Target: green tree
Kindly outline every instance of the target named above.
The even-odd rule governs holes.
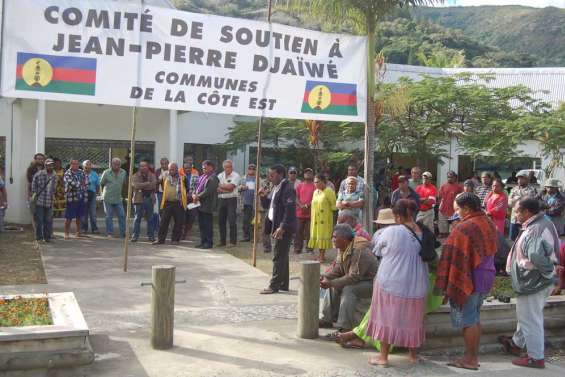
[[[368,112],[365,130],[365,143],[364,174],[367,182],[365,196],[365,225],[367,229],[371,229],[373,216],[373,205],[372,201],[374,166],[375,136],[375,128],[377,117],[375,110],[375,66],[377,30],[377,23],[381,21],[386,14],[399,7],[417,6],[443,2],[442,0],[285,0],[289,7],[293,10],[303,14],[308,14],[317,19],[331,22],[335,25],[348,25],[356,32],[367,36],[369,49],[368,54]]]

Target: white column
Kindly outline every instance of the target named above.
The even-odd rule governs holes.
[[[179,140],[178,135],[178,115],[176,110],[170,110],[169,129],[169,155],[168,157],[171,162],[177,162],[181,167],[183,162],[179,160],[179,156],[178,143]]]
[[[35,153],[45,153],[45,139],[46,131],[45,133],[46,125],[46,104],[45,100],[38,100],[37,106],[36,121],[36,127],[35,138],[36,136],[35,145]]]

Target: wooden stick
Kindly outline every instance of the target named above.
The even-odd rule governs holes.
[[[130,233],[130,223],[131,209],[132,193],[133,189],[132,185],[133,179],[133,170],[135,162],[135,139],[136,135],[137,113],[137,107],[134,106],[132,112],[131,140],[130,141],[130,161],[128,177],[128,191],[126,209],[126,224],[124,244],[124,264],[123,271],[127,273],[128,263],[128,253]]]
[[[299,338],[310,339],[318,338],[319,323],[320,279],[320,263],[317,261],[305,261],[300,263],[300,279],[301,285],[299,289],[298,317],[297,334]]]
[[[158,349],[162,350],[171,348],[173,344],[174,314],[175,282],[175,267],[170,265],[152,266],[152,285],[151,308],[152,317],[151,318],[151,345],[154,349]]]

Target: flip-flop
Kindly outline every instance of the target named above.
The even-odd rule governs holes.
[[[460,361],[455,361],[447,363],[447,366],[463,369],[470,370],[478,371],[479,369],[478,367],[474,367],[465,365]]]
[[[364,349],[365,347],[365,343],[361,346],[357,344],[354,343],[354,341],[348,341],[344,343],[341,343],[341,346],[346,349]]]
[[[331,341],[334,342],[338,339],[339,333],[339,331],[335,331],[328,334],[327,334],[320,339],[322,339],[327,341]]]
[[[371,365],[378,367],[384,368],[388,368],[389,366],[388,362],[383,364],[380,364],[371,362],[371,358],[369,358],[368,363]]]

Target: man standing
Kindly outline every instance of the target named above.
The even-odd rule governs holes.
[[[461,193],[455,200],[457,207],[457,212],[461,220],[452,230],[445,242],[437,270],[436,288],[440,290],[449,301],[451,309],[451,318],[453,327],[462,330],[465,346],[464,358],[447,364],[454,367],[466,369],[479,370],[479,348],[481,331],[480,316],[480,309],[484,300],[492,287],[495,277],[494,256],[497,250],[497,239],[496,228],[492,222],[481,209],[481,204],[478,197],[471,193]]]
[[[356,165],[352,164],[350,164],[347,169],[347,176],[345,179],[341,181],[338,194],[341,193],[345,193],[346,191],[347,185],[347,181],[346,183],[348,177],[353,177],[357,178],[357,191],[360,192],[364,192],[365,182],[363,178],[358,175],[358,169]]]
[[[88,182],[87,189],[87,196],[86,211],[81,223],[82,231],[85,235],[88,231],[89,220],[90,220],[91,230],[93,234],[98,234],[96,209],[97,205],[96,200],[100,184],[100,180],[96,172],[92,168],[92,162],[89,160],[85,160],[82,165]]]
[[[166,239],[171,218],[175,219],[171,239],[171,244],[178,245],[181,239],[186,208],[188,203],[185,178],[181,177],[178,171],[178,165],[173,162],[169,164],[167,173],[164,175],[163,184],[163,197],[160,206],[162,213],[158,235],[158,239],[152,244],[164,244]]]
[[[487,196],[492,190],[492,174],[489,172],[483,172],[481,175],[481,184],[475,187],[475,191],[476,195],[480,198],[481,204],[484,209],[485,206],[485,202],[484,204],[485,199]]]
[[[269,208],[265,223],[265,234],[270,234],[274,240],[273,271],[269,287],[260,292],[262,294],[270,294],[277,293],[281,290],[285,291],[289,291],[289,252],[290,246],[296,227],[296,193],[291,183],[285,177],[286,171],[283,165],[273,165],[269,171],[269,180],[274,186],[270,203],[264,203]],[[261,193],[261,200],[266,202],[267,200],[265,193]]]
[[[511,209],[511,222],[509,232],[509,236],[511,241],[515,241],[522,226],[517,222],[516,213],[519,201],[529,197],[534,199],[537,195],[537,191],[534,186],[529,184],[528,174],[524,172],[520,172],[516,177],[517,181],[517,185],[512,189],[508,198],[508,205]]]
[[[54,161],[48,158],[45,162],[45,169],[39,170],[34,176],[32,180],[31,190],[32,194],[32,199],[35,203],[34,209],[35,213],[36,231],[36,241],[50,242],[52,234],[53,212],[53,206],[54,198],[57,182],[57,177],[54,171]]]
[[[81,218],[83,218],[86,212],[87,190],[87,178],[83,171],[79,169],[79,161],[76,159],[70,159],[70,168],[65,173],[63,178],[65,185],[66,199],[65,222],[65,239],[68,239],[72,220],[75,219],[76,223],[76,236],[81,238]]]
[[[186,155],[183,161],[183,167],[179,170],[179,174],[185,179],[185,183],[187,192],[188,203],[192,202],[192,195],[196,188],[198,182],[199,176],[198,170],[194,168],[193,161],[193,157],[189,155]],[[192,228],[197,215],[197,209],[185,209],[185,216],[182,237],[183,240],[186,240]]]
[[[559,189],[560,180],[555,179],[548,179],[545,183],[545,195],[542,196],[544,212],[551,220],[555,226],[558,234],[561,235],[564,233],[564,222],[565,198]]]
[[[453,204],[456,196],[463,191],[463,187],[457,181],[457,174],[453,171],[449,171],[447,174],[447,182],[440,187],[439,194],[439,201],[440,199],[438,225],[440,237],[447,237],[449,230],[449,225],[448,220],[455,212]]]
[[[44,169],[45,157],[44,153],[36,153],[33,158],[33,160],[28,168],[27,167],[26,176],[28,184],[27,189],[28,195],[28,199],[31,198],[31,186],[33,178],[38,171]]]
[[[108,238],[112,238],[113,234],[113,214],[116,213],[118,219],[120,234],[120,238],[125,238],[125,214],[123,204],[123,199],[122,194],[124,185],[126,181],[126,171],[121,168],[121,160],[118,158],[113,158],[111,162],[111,167],[105,170],[101,176],[100,185],[103,189],[103,197],[104,209],[106,217],[106,229]]]
[[[507,264],[507,271],[511,276],[513,290],[517,293],[516,306],[517,328],[512,338],[504,336],[498,338],[507,352],[520,357],[512,361],[514,365],[526,367],[544,368],[544,320],[543,309],[555,283],[555,274],[559,250],[559,238],[552,223],[546,218],[541,210],[539,201],[532,198],[525,198],[519,202],[516,212],[517,220],[522,226],[522,230],[511,250]],[[520,356],[523,349],[527,349],[527,356]]]
[[[134,175],[132,180],[134,213],[134,227],[131,242],[137,242],[139,237],[141,221],[144,216],[147,222],[147,234],[150,242],[154,242],[154,225],[152,220],[154,211],[153,212],[155,198],[154,197],[156,182],[155,175],[149,171],[149,165],[148,161],[144,160],[139,163],[139,169]]]
[[[313,169],[307,168],[304,171],[304,181],[299,184],[296,188],[296,205],[297,229],[294,241],[294,254],[300,254],[302,251],[304,243],[308,244],[310,232],[311,204],[313,198],[313,194],[316,189],[313,179]]]
[[[301,182],[300,178],[299,180],[298,177],[298,171],[296,167],[292,166],[288,168],[288,179],[291,184],[292,184],[294,189],[296,189]]]
[[[200,232],[201,242],[196,248],[209,249],[213,248],[213,212],[215,211],[217,204],[219,182],[218,177],[214,174],[215,170],[215,165],[212,161],[206,160],[202,163],[203,174],[199,178],[197,187],[195,192],[193,195],[193,202],[201,205],[198,208],[198,217]]]
[[[157,200],[159,204],[159,206],[162,201],[163,191],[163,185],[162,185],[165,175],[168,170],[169,160],[165,157],[164,157],[160,159],[160,168],[156,169],[155,174],[157,180],[156,184],[157,196]]]
[[[434,234],[434,207],[436,203],[437,194],[437,190],[435,186],[431,183],[432,175],[431,173],[426,171],[422,175],[423,183],[416,187],[416,192],[420,198],[420,206],[418,214],[416,220],[421,222]]]
[[[220,237],[220,247],[226,246],[227,233],[226,222],[229,222],[230,230],[229,229],[230,246],[235,246],[237,242],[237,199],[239,195],[238,191],[238,187],[240,184],[241,178],[239,174],[233,170],[233,163],[230,159],[223,162],[223,169],[225,170],[218,175],[219,184],[218,186],[219,208],[218,213]]]
[[[422,184],[422,171],[420,167],[416,166],[411,169],[411,177],[409,180],[409,186],[415,191],[416,187]]]
[[[0,232],[4,232],[4,220],[5,212],[8,206],[8,202],[7,191],[5,187],[5,182],[3,177],[0,173]]]
[[[399,187],[392,193],[391,198],[391,207],[393,207],[398,200],[403,199],[408,199],[413,200],[416,204],[418,209],[420,206],[420,197],[409,184],[409,180],[407,176],[399,176],[398,181]]]
[[[251,223],[253,218],[254,212],[255,199],[256,171],[256,164],[249,164],[247,169],[247,173],[244,181],[240,186],[240,191],[242,192],[243,210],[243,241],[247,242],[251,241],[252,229]]]

